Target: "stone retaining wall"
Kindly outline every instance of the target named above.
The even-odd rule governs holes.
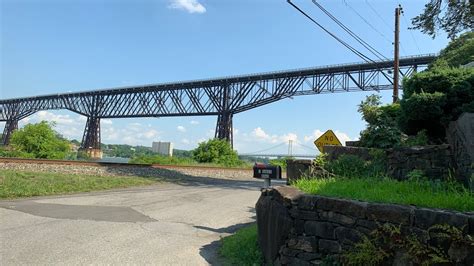
[[[463,213],[390,204],[371,203],[353,200],[349,200],[304,194],[295,188],[289,187],[277,187],[272,189],[263,190],[256,206],[259,239],[259,244],[263,252],[266,263],[273,263],[277,265],[307,265],[320,264],[324,258],[331,257],[339,260],[342,253],[350,249],[354,243],[360,241],[363,235],[367,235],[383,223],[389,223],[395,225],[400,225],[404,233],[416,235],[429,242],[430,235],[427,229],[436,224],[447,224],[456,227],[470,235],[474,235],[474,213]],[[459,265],[474,265],[474,246],[461,246],[446,242],[440,244],[451,259],[459,261]],[[402,263],[403,256],[389,264]]]
[[[391,149],[387,152],[388,174],[393,177],[399,180],[406,179],[408,173],[414,170],[421,170],[429,179],[446,179],[454,168],[452,151],[449,144],[445,144],[443,145],[435,145],[419,147],[412,147]]]
[[[407,179],[407,174],[415,169],[420,170],[430,179],[445,179],[450,175],[450,171],[454,170],[455,166],[453,156],[450,145],[445,144],[443,145],[434,145],[418,147],[407,147],[390,149],[385,151],[387,159],[387,167],[389,176],[393,177],[399,180]],[[328,154],[328,160],[334,160],[343,155],[354,155],[366,160],[372,160],[371,149],[360,147],[328,146],[325,146],[325,150]]]

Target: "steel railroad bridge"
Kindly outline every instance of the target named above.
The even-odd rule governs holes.
[[[99,90],[0,100],[0,121],[6,122],[1,141],[2,145],[8,145],[12,132],[18,128],[18,121],[39,111],[65,109],[87,117],[81,148],[94,156],[95,152],[100,153],[100,118],[107,118],[194,116],[213,115],[217,116],[215,138],[225,139],[232,143],[232,118],[236,114],[277,101],[295,96],[342,92],[389,90],[393,88],[393,60],[317,67],[293,70],[181,82],[156,84]],[[399,62],[401,77],[410,76],[420,68],[424,68],[435,59],[434,54],[401,58]]]

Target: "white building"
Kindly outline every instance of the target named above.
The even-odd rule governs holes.
[[[152,151],[161,155],[169,156],[172,157],[173,155],[173,143],[169,142],[153,142],[152,145]]]

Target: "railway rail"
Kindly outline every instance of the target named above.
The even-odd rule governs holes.
[[[149,167],[154,168],[177,169],[191,169],[216,170],[243,170],[252,171],[252,168],[241,168],[219,167],[210,166],[188,165],[175,165],[153,164],[146,164],[126,163],[122,163],[85,161],[63,160],[41,159],[17,158],[0,158],[0,163],[13,163],[36,164],[44,164],[67,165],[75,165],[105,167],[140,167],[147,168]]]

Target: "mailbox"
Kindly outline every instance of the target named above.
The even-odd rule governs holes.
[[[253,166],[254,176],[252,177],[257,178],[276,179],[281,179],[281,167],[279,166],[274,166],[272,165],[255,163],[254,168]]]

